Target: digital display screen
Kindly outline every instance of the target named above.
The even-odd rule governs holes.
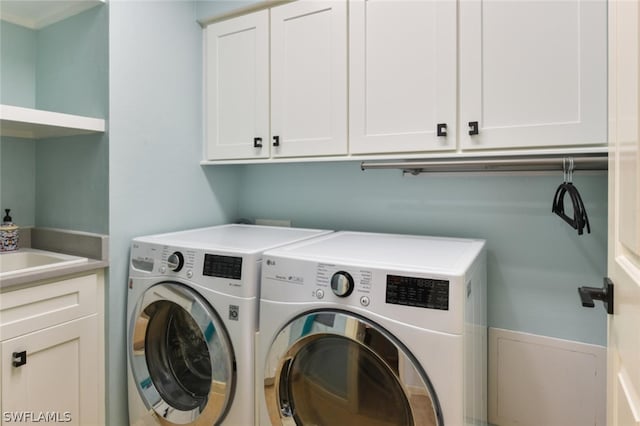
[[[442,310],[448,310],[449,294],[449,281],[445,280],[441,280],[393,275],[387,275],[386,288],[386,303],[400,305]]]
[[[203,270],[203,275],[207,276],[239,280],[241,279],[242,265],[242,257],[223,256],[219,255],[205,254]]]

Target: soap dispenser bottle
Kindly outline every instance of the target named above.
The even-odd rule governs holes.
[[[17,250],[19,234],[18,226],[13,223],[10,214],[10,209],[5,209],[5,215],[1,224],[0,225],[0,252],[4,252]]]

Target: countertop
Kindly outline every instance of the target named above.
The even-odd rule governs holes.
[[[108,235],[50,228],[22,228],[20,232],[20,247],[24,248],[29,247],[54,252],[83,257],[89,259],[86,263],[56,267],[52,266],[48,269],[15,274],[10,277],[0,279],[0,290],[6,290],[12,287],[84,272],[108,267]]]

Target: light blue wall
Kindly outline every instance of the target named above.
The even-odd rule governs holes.
[[[0,142],[0,207],[4,218],[4,209],[10,208],[13,221],[21,227],[35,225],[35,189],[36,185],[35,178],[36,174],[35,165],[35,142],[31,140],[6,137],[1,137]]]
[[[294,226],[478,238],[486,239],[488,247],[488,320],[490,326],[602,345],[606,345],[606,315],[601,305],[593,309],[581,308],[576,287],[583,285],[600,286],[606,273],[607,239],[607,180],[605,174],[576,174],[574,181],[583,196],[593,232],[581,236],[551,212],[552,198],[562,176],[507,175],[495,176],[479,175],[473,176],[449,175],[404,177],[396,170],[360,171],[358,163],[310,163],[245,166],[241,176],[239,215],[246,218],[291,219]]]
[[[202,156],[202,32],[195,20],[195,5],[191,2],[162,1],[130,2],[109,2],[110,38],[110,150],[110,266],[107,308],[108,328],[107,333],[107,404],[108,425],[127,425],[126,355],[125,342],[126,289],[130,240],[135,236],[229,222],[237,218],[237,170],[233,167],[202,168],[198,164]]]
[[[20,26],[4,21],[0,21],[0,103],[24,107],[34,107],[36,102],[36,86],[35,82],[36,56],[36,32]]]
[[[100,118],[105,118],[108,111],[108,14],[106,6],[100,6],[37,31],[37,45],[38,51],[36,73],[37,88],[36,93],[36,108]]]
[[[3,103],[54,111],[105,118],[107,113],[108,61],[108,16],[106,7],[98,7],[37,31],[30,30],[2,21],[0,27],[2,37],[0,95]],[[1,203],[4,208],[13,208],[15,222],[22,226],[44,226],[102,233],[108,232],[108,144],[106,135],[87,136],[34,141],[26,139],[14,139],[2,138],[3,166],[0,174],[2,182]]]
[[[34,107],[36,100],[35,88],[36,46],[36,32],[4,21],[0,21],[0,103],[24,107]],[[0,209],[11,208],[13,220],[20,226],[33,226],[35,222],[35,146],[34,141],[14,138],[0,137]]]
[[[36,151],[36,224],[40,227],[51,227],[106,234],[108,233],[108,139],[106,135],[88,135],[38,141]]]
[[[38,49],[36,73],[37,82],[36,101],[37,107],[41,109],[108,119],[108,12],[106,6],[100,6],[37,31],[37,45]],[[36,186],[36,225],[43,227],[53,227],[100,233],[108,233],[108,137],[104,134],[42,140],[37,142],[35,163],[37,171]]]

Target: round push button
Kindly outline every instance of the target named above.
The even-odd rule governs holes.
[[[365,296],[363,296],[360,298],[360,302],[362,306],[369,306],[370,302],[370,301],[369,297]]]

